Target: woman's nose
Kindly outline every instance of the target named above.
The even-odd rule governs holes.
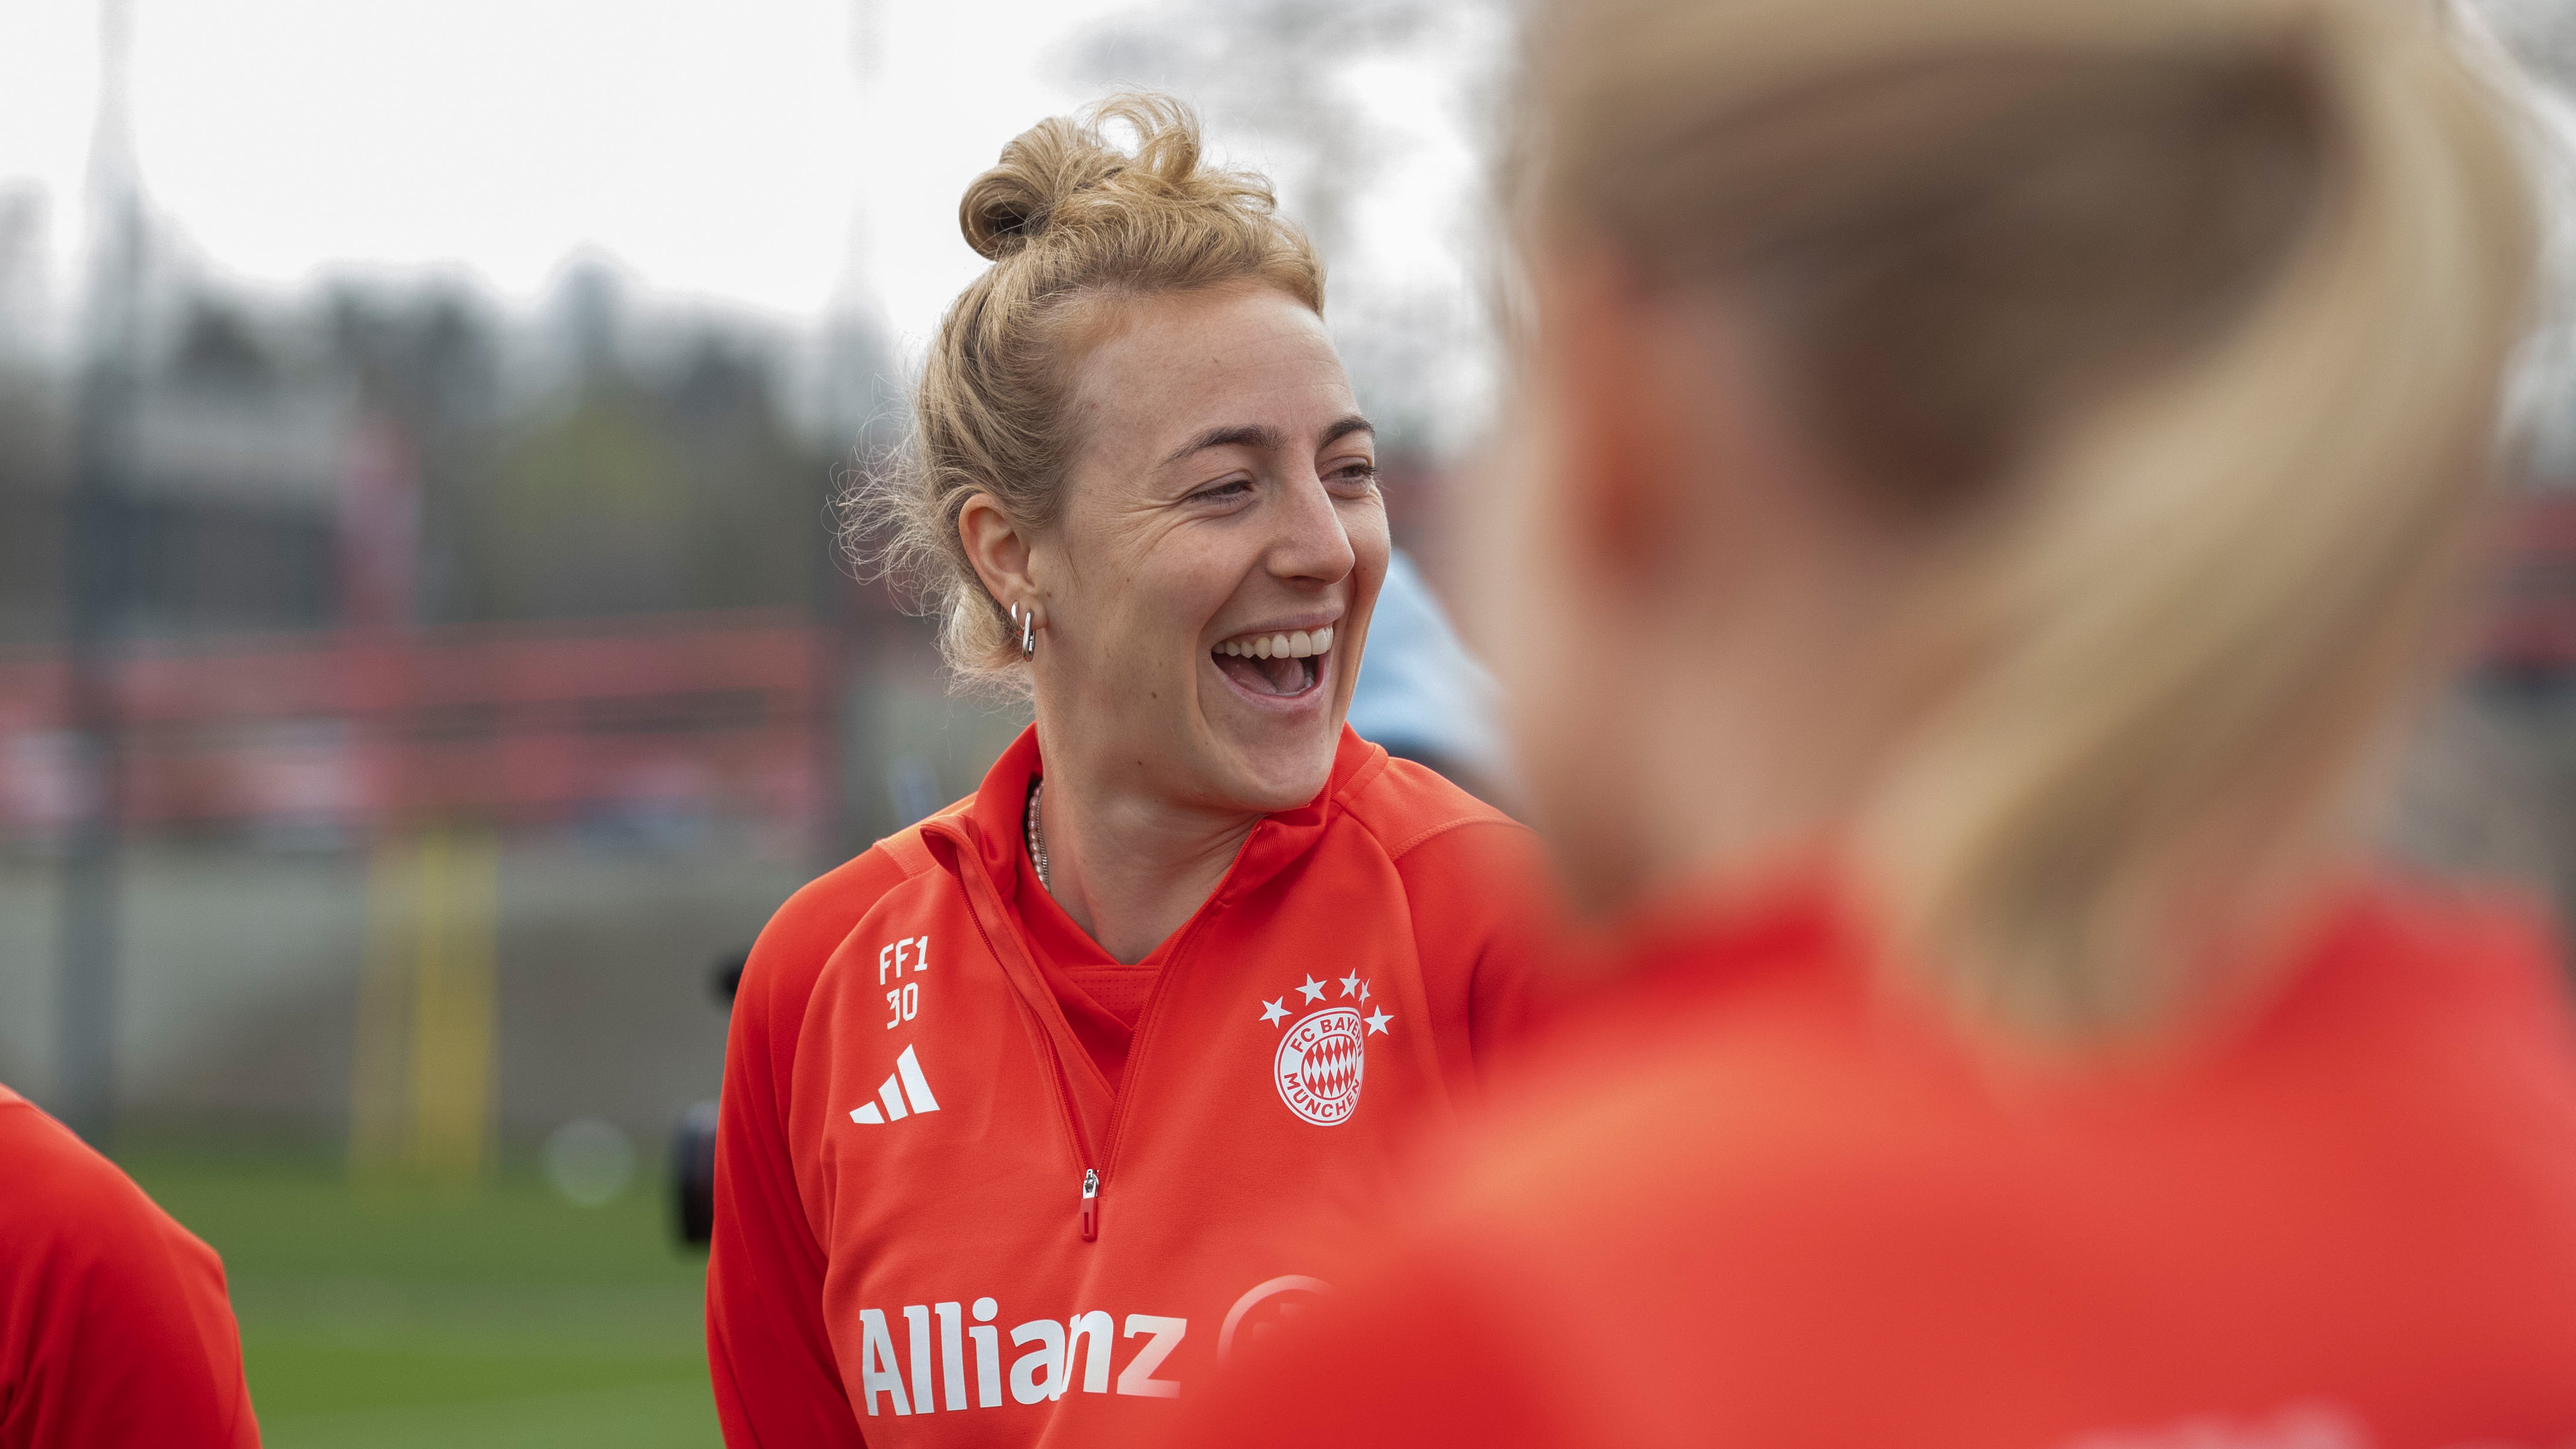
[[[1356,556],[1345,523],[1321,479],[1310,474],[1283,490],[1283,504],[1279,516],[1279,530],[1271,549],[1271,570],[1277,577],[1337,582],[1355,567]]]

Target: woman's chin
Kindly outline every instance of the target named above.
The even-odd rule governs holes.
[[[1297,808],[1311,801],[1330,775],[1340,738],[1331,669],[1320,669],[1293,694],[1258,693],[1209,666],[1210,679],[1202,690],[1203,723],[1213,737],[1214,753],[1228,761],[1226,773],[1234,777],[1233,790],[1244,806],[1270,812]]]
[[[1301,750],[1294,759],[1276,751],[1265,755],[1239,749],[1229,793],[1236,808],[1268,814],[1298,809],[1310,804],[1324,788],[1331,775],[1332,758],[1329,752],[1317,755]]]

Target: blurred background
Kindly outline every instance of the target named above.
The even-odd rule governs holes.
[[[457,0],[433,9],[312,0],[0,0],[0,1076],[106,1147],[228,1260],[257,1406],[272,1445],[712,1445],[695,1256],[676,1243],[666,1177],[672,1124],[719,1083],[725,1008],[710,980],[796,885],[971,788],[1021,718],[945,693],[925,624],[838,566],[827,503],[860,460],[898,440],[904,384],[944,305],[981,265],[956,235],[956,196],[1016,131],[1126,82],[1170,87],[1202,107],[1221,152],[1269,171],[1332,264],[1332,326],[1382,436],[1396,533],[1438,590],[1455,568],[1440,520],[1474,493],[1473,451],[1499,396],[1485,189],[1515,13],[1507,0],[739,1],[720,7],[581,0]],[[2576,329],[2554,299],[2514,403],[2528,439],[2470,674],[2426,728],[2390,831],[2433,864],[2518,871],[2565,895],[2576,810]],[[2548,86],[2576,83],[2576,0],[2494,0],[2478,13]],[[2576,127],[2555,91],[2541,105],[2553,148]]]
[[[826,505],[857,461],[899,439],[904,383],[947,302],[982,264],[957,236],[956,198],[1013,134],[1121,83],[1163,84],[1200,102],[1225,153],[1268,170],[1332,257],[1336,331],[1386,436],[1399,532],[1435,570],[1441,469],[1480,428],[1495,388],[1478,240],[1487,110],[1511,28],[1501,6],[1451,0],[933,4],[912,0],[745,0],[719,7],[576,0],[461,0],[449,4],[0,2],[0,1076],[104,1146],[228,1260],[255,1402],[273,1445],[714,1445],[701,1343],[701,1259],[675,1240],[666,1159],[674,1120],[719,1085],[725,1010],[709,981],[803,880],[970,789],[1022,718],[947,695],[924,623],[838,567]]]

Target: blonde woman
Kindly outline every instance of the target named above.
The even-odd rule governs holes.
[[[1128,97],[1087,124],[1048,120],[1013,142],[960,206],[965,238],[992,263],[945,318],[918,388],[914,463],[859,503],[862,531],[889,532],[943,615],[948,657],[968,679],[1027,691],[1036,719],[975,794],[813,883],[781,909],[752,953],[734,1010],[718,1141],[709,1323],[715,1390],[728,1441],[738,1445],[1127,1445],[1161,1429],[1225,1354],[1316,1299],[1319,1244],[1373,1205],[1407,1136],[1446,1117],[1519,1007],[1526,832],[1435,775],[1356,738],[1343,723],[1390,551],[1372,438],[1322,323],[1322,266],[1257,177],[1208,165],[1189,115],[1170,101]]]
[[[2431,680],[2489,481],[2499,376],[2522,319],[2535,229],[2509,123],[2430,5],[2374,0],[1563,0],[1539,24],[1523,178],[1536,332],[1512,454],[1525,465],[1487,557],[1528,780],[1576,891],[1618,921],[1625,971],[1615,1000],[1557,1050],[1389,1252],[1249,1382],[1211,1444],[2327,1448],[2576,1443],[2576,1035],[2533,911],[2399,878],[2360,844],[2375,764]]]

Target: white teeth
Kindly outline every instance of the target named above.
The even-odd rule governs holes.
[[[1305,658],[1328,653],[1332,646],[1335,631],[1330,626],[1312,631],[1300,631],[1222,641],[1213,649],[1216,654],[1228,657],[1285,658]]]

